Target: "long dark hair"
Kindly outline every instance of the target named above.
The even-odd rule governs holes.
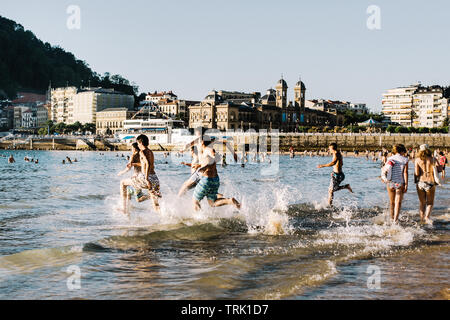
[[[137,142],[134,142],[132,145],[133,149],[139,152],[140,151],[139,146]]]

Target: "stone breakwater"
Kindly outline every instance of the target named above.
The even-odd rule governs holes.
[[[319,134],[309,134],[281,133],[276,136],[259,136],[255,134],[249,134],[239,135],[235,134],[231,136],[237,150],[239,145],[245,144],[247,149],[253,150],[250,145],[258,146],[267,145],[267,150],[284,152],[288,151],[291,146],[297,151],[312,150],[318,150],[327,148],[329,144],[335,142],[343,150],[349,151],[358,150],[380,150],[382,147],[389,148],[396,144],[403,144],[408,148],[416,148],[422,144],[427,144],[432,148],[437,148],[446,149],[450,147],[450,134]],[[0,141],[0,149],[19,150],[76,150],[125,151],[130,150],[130,144],[110,142],[106,139],[88,138],[31,138],[26,139],[6,140]],[[181,150],[183,146],[170,144],[153,144],[149,147],[155,151],[168,151]],[[228,134],[224,133],[221,135],[225,136]]]
[[[314,149],[320,149],[328,147],[330,143],[336,142],[340,148],[344,150],[351,151],[357,149],[379,150],[383,147],[390,148],[396,144],[402,144],[409,148],[417,148],[422,144],[427,144],[432,148],[446,148],[450,147],[450,134],[280,134],[280,150],[285,150],[292,146],[297,150]]]

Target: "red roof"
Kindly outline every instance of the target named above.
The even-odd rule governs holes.
[[[42,95],[38,94],[23,92],[18,92],[17,96],[19,97],[17,99],[12,101],[12,104],[16,104],[33,103],[40,102],[45,103],[47,99],[46,95]]]
[[[167,92],[163,91],[165,92],[159,92],[159,93],[155,91],[154,93],[149,93],[147,94],[153,97],[158,97],[166,95],[175,96],[172,91]]]

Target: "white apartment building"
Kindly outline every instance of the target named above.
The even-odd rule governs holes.
[[[90,89],[82,89],[73,97],[73,114],[67,123],[71,124],[78,121],[82,124],[91,123],[96,123],[96,113],[109,108],[123,108],[132,109],[134,105],[134,96],[114,91],[114,89],[108,89],[96,88]]]
[[[47,105],[41,105],[36,107],[36,118],[37,116],[36,125],[39,128],[43,127],[48,120],[49,120],[48,107]]]
[[[442,126],[444,121],[448,116],[448,110],[449,98],[444,96],[444,89],[440,86],[423,87],[420,84],[393,89],[388,90],[383,96],[382,104],[383,104],[382,113],[393,122],[408,127],[410,126],[434,128]]]
[[[96,112],[109,108],[127,108],[131,109],[134,105],[134,96],[114,91],[114,89],[90,88],[78,89],[74,87],[69,87],[65,88],[57,88],[51,90],[51,96],[50,119],[57,123],[63,122],[67,124],[72,124],[78,121],[82,124],[91,123],[96,123]]]
[[[14,106],[14,128],[19,129],[23,128],[24,129],[31,129],[43,127],[48,119],[48,114],[47,109],[43,104],[42,105],[30,107],[26,106]]]
[[[60,122],[69,123],[69,119],[73,119],[73,99],[77,92],[77,87],[66,87],[64,88],[58,88],[52,89],[50,94],[51,98],[50,116],[49,117],[53,122],[60,123]]]
[[[411,113],[413,106],[413,96],[415,92],[416,92],[420,85],[416,84],[408,87],[402,87],[393,89],[389,89],[386,93],[383,94],[382,105],[382,112],[386,117],[390,118],[391,122],[397,123],[403,126],[410,127],[412,122]]]
[[[153,93],[148,93],[145,100],[147,102],[152,102],[156,104],[159,104],[161,100],[171,100],[173,101],[177,99],[177,95],[176,95],[171,91],[165,92],[156,92],[156,91]]]
[[[350,109],[358,114],[368,114],[369,112],[368,108],[367,108],[366,104],[360,103],[351,103],[350,105]]]
[[[444,98],[443,89],[439,86],[427,87],[429,88],[422,87],[418,89],[413,98],[414,106],[414,110],[416,117],[414,120],[414,127],[423,127],[434,128],[443,126],[443,122],[448,115],[448,99]]]

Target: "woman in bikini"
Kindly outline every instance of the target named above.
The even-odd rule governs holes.
[[[422,145],[418,154],[418,157],[415,161],[415,178],[417,191],[420,203],[420,209],[419,207],[421,223],[432,224],[432,220],[430,218],[431,212],[434,205],[434,201],[436,186],[436,181],[434,175],[434,170],[437,165],[436,161],[427,145]]]

